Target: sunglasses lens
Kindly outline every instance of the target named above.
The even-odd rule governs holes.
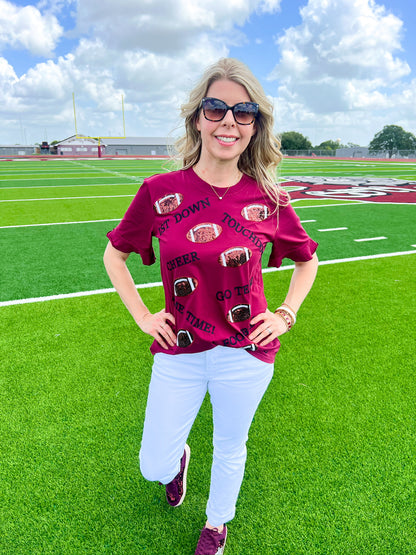
[[[241,124],[248,124],[252,123],[256,116],[258,111],[258,105],[254,103],[239,103],[234,108],[234,116],[237,122]]]
[[[211,121],[219,121],[223,119],[225,115],[227,108],[226,104],[220,100],[216,99],[205,99],[203,103],[203,109],[205,118]]]
[[[204,115],[207,120],[217,122],[222,120],[225,116],[228,110],[232,110],[236,122],[243,125],[247,125],[252,123],[257,115],[258,111],[258,104],[251,102],[241,102],[230,108],[226,103],[219,99],[213,98],[204,98],[202,102],[203,111]]]

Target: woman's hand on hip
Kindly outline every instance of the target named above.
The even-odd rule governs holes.
[[[249,340],[258,345],[265,346],[288,331],[287,325],[283,319],[268,309],[266,311],[255,316],[249,323],[253,326],[260,323],[257,328],[250,333]]]
[[[137,323],[142,331],[150,335],[165,349],[167,349],[171,346],[176,345],[176,335],[173,330],[171,324],[175,326],[175,317],[163,309],[161,311],[153,314],[149,313],[145,314]]]

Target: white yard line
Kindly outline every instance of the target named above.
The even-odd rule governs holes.
[[[103,187],[126,186],[131,186],[127,183],[103,183],[105,184],[97,183],[92,184],[78,185],[70,184],[72,185],[48,185],[40,186],[42,185],[36,186],[24,186],[18,187],[20,186],[1,187],[0,191],[7,190],[15,190],[30,189],[32,190],[48,188],[72,188],[95,187]]]
[[[316,205],[310,204],[312,205],[298,206],[296,204],[298,201],[309,200],[309,199],[292,199],[290,202],[295,210],[313,208],[320,208],[324,207],[326,208],[344,206],[360,206],[363,204],[368,204],[369,202],[360,201],[360,200],[349,201],[341,203],[337,203],[320,205],[316,204]],[[323,199],[316,199],[319,200],[325,200]],[[382,204],[387,204],[386,202]],[[393,203],[396,204],[398,203]]]
[[[98,172],[106,173],[120,177],[123,177],[134,181],[138,181],[137,180],[136,176],[133,176],[115,171],[105,168],[103,168],[83,162],[74,160],[70,162],[73,163],[71,164],[77,165],[91,169],[95,171],[100,171]]]
[[[63,176],[58,178],[56,177],[35,177],[25,176],[21,178],[16,178],[10,179],[16,182],[33,181],[46,181],[49,179],[53,179],[56,181],[66,180],[73,179],[79,180],[86,179],[95,179],[91,176],[81,176],[77,177],[71,176]],[[15,188],[17,189],[21,187],[15,186],[17,187],[4,187],[4,189],[11,188]],[[129,180],[130,178],[137,182],[137,178],[135,176],[134,178],[130,176]],[[120,173],[117,177],[123,176],[124,177],[128,177],[121,174]],[[78,185],[72,185],[75,187]]]
[[[387,239],[387,237],[381,236],[379,237],[364,238],[358,239],[354,239],[355,242],[359,242],[374,241]]]
[[[96,223],[109,222],[120,221],[121,219],[122,218],[108,219],[94,220],[84,221],[64,222],[33,224],[16,225],[8,226],[0,226],[0,229],[12,229],[19,228],[34,227],[51,226],[64,225],[83,224]]]
[[[48,301],[82,297],[86,296],[90,296],[99,294],[114,293],[116,289],[112,288],[104,289],[78,292],[66,294],[62,294],[47,296],[14,300],[10,301],[6,301],[0,302],[0,307],[5,306],[17,305]],[[135,285],[137,289],[144,289],[162,286],[162,282],[156,282],[152,283]]]
[[[337,227],[339,228],[334,228],[318,229],[319,232],[328,232],[335,231],[346,230],[349,228],[345,227]]]
[[[367,260],[400,256],[405,255],[416,254],[416,250],[409,251],[404,251],[392,253],[384,253],[373,255],[353,257],[349,258],[335,259],[324,261],[319,260],[319,266],[331,265],[334,264]],[[294,269],[296,265],[291,265],[278,268],[267,268],[262,270],[262,273],[268,273],[276,271],[290,269]],[[416,249],[416,245],[411,245],[414,246]]]
[[[0,307],[25,304],[55,300],[74,298],[115,292],[115,288],[110,288],[106,289],[103,289],[55,295],[40,297],[13,300],[0,302]],[[341,263],[392,257],[405,255],[416,254],[416,250],[408,251],[365,256],[356,257],[323,261],[319,261],[320,266],[336,264]],[[291,270],[295,268],[295,265],[289,265],[278,268],[267,268],[262,270],[262,273],[268,273],[278,271]],[[155,282],[151,283],[135,285],[137,289],[145,289],[163,286],[162,282]]]
[[[90,199],[113,198],[134,197],[134,194],[127,195],[111,195],[89,196],[69,197],[47,198],[23,199],[14,199],[0,200],[1,203],[12,202],[24,202],[47,201],[58,201],[69,200]]]
[[[382,202],[378,203],[373,201],[357,200],[357,199],[345,202],[345,203],[334,204],[316,205],[295,206],[296,201],[304,200],[306,199],[294,199],[290,202],[296,210],[306,208],[304,209],[311,208],[320,208],[324,207],[326,208],[344,206],[361,206],[365,204],[377,205],[383,205],[381,206],[390,205],[414,205],[414,203],[402,202],[403,203],[397,202]],[[318,200],[324,200],[323,198]]]

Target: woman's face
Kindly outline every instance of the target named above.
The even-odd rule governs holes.
[[[237,163],[240,156],[247,147],[252,137],[256,131],[255,122],[248,125],[237,124],[234,118],[232,111],[228,110],[224,118],[218,122],[209,121],[205,119],[202,108],[196,124],[197,128],[201,135],[202,144],[200,162],[204,164],[209,163],[218,163],[233,162]],[[251,100],[245,88],[241,85],[232,81],[223,79],[213,82],[207,92],[206,96],[216,98],[223,101],[229,106],[233,106],[238,103],[243,102],[250,102]]]

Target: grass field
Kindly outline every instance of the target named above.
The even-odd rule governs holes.
[[[137,460],[151,365],[150,340],[137,329],[111,287],[101,262],[108,230],[117,224],[145,176],[161,170],[161,161],[130,160],[0,161],[0,240],[2,259],[0,298],[0,555],[163,555],[192,554],[204,521],[211,460],[211,409],[206,399],[189,438],[193,453],[187,500],[175,511],[165,505],[163,488],[141,478]],[[295,330],[283,338],[272,381],[254,421],[249,438],[247,468],[235,518],[230,524],[226,555],[416,555],[416,442],[414,358],[416,248],[415,205],[341,202],[314,200],[295,207],[309,234],[319,242],[320,267],[316,283],[301,310]],[[416,182],[416,164],[406,163],[284,160],[281,176],[347,176],[390,177]],[[150,310],[160,310],[164,303],[158,266],[144,268],[135,256],[129,266]],[[280,271],[263,274],[270,307],[279,305],[288,287],[291,262]]]

